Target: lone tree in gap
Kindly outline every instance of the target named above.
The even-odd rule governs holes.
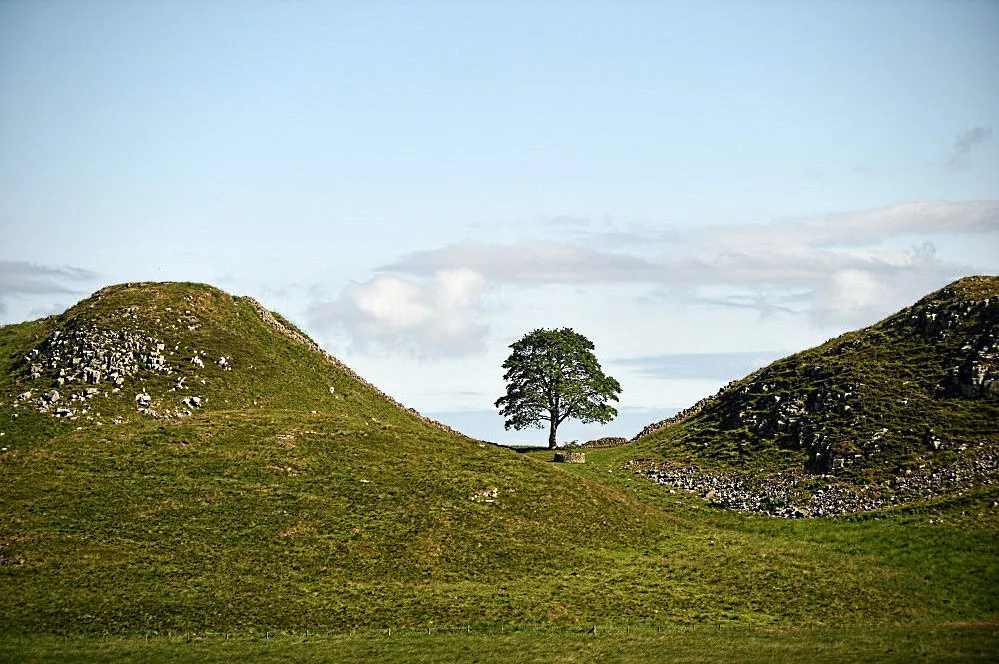
[[[617,401],[621,388],[617,380],[604,374],[593,352],[594,346],[590,340],[567,327],[558,330],[536,329],[510,346],[512,352],[503,365],[508,392],[494,403],[505,418],[505,429],[543,428],[543,422],[549,422],[549,449],[557,446],[557,428],[565,420],[571,418],[585,422],[610,422],[617,414],[617,410],[608,404],[609,400]]]

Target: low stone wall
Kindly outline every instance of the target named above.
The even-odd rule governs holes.
[[[581,446],[592,449],[599,448],[611,447],[628,443],[628,439],[624,437],[604,437],[597,439],[588,441]]]
[[[811,487],[802,473],[785,472],[753,477],[731,473],[706,471],[694,466],[679,466],[667,463],[658,465],[650,459],[640,459],[630,462],[624,467],[671,490],[680,490],[696,494],[713,506],[786,518],[828,517],[887,508],[938,497],[959,495],[970,488],[999,485],[999,448],[982,443],[963,457],[946,466],[921,469],[914,473],[896,476],[884,482],[855,486],[837,483],[831,475],[825,486]]]
[[[586,458],[586,454],[582,452],[556,452],[554,456],[554,461],[562,463],[585,463]]]

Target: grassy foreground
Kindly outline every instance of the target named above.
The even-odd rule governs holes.
[[[550,464],[531,457],[438,434],[403,420],[363,424],[361,416],[302,415],[268,411],[249,417],[238,411],[119,430],[105,427],[100,439],[86,431],[34,444],[0,463],[5,482],[0,488],[0,625],[10,632],[117,634],[280,631],[348,632],[352,629],[529,624],[579,628],[593,624],[717,624],[824,626],[879,623],[918,625],[994,621],[999,614],[999,554],[993,492],[966,506],[946,506],[937,514],[894,514],[862,521],[766,519],[706,508],[696,497],[675,494],[622,469],[619,448],[593,454],[583,465]],[[490,484],[499,490],[493,502],[474,500]]]
[[[549,663],[591,661],[705,663],[732,661],[749,663],[868,662],[993,662],[999,649],[999,625],[973,625],[926,628],[854,627],[799,629],[717,627],[647,629],[599,628],[596,635],[577,631],[547,630],[464,632],[379,631],[350,635],[275,635],[237,636],[76,637],[66,638],[54,636],[0,637],[0,660],[14,662],[108,662],[131,661],[168,662],[355,662],[388,661],[399,663],[438,661],[496,663],[544,662]]]
[[[108,288],[60,317],[0,328],[0,662],[11,661],[712,661],[995,661],[999,638],[999,486],[988,483],[914,506],[840,518],[789,520],[715,509],[699,497],[659,486],[625,468],[628,460],[657,454],[655,437],[588,453],[586,464],[553,464],[548,450],[519,453],[441,430],[404,409],[308,344],[281,333],[247,301],[196,284]],[[126,342],[161,350],[170,371],[139,370],[119,389],[62,379],[100,350],[98,340],[124,326]],[[73,414],[56,417],[43,394],[57,386]],[[182,396],[202,397],[202,405],[178,416]],[[54,343],[64,336],[80,348]]]

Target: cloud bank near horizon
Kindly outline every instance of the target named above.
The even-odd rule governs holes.
[[[367,283],[347,286],[334,302],[314,305],[316,323],[322,326],[340,325],[360,347],[382,346],[417,355],[472,354],[484,350],[487,331],[481,297],[489,285],[509,285],[525,288],[608,285],[621,288],[622,297],[662,304],[750,308],[764,316],[801,315],[820,328],[865,325],[907,304],[922,295],[976,269],[960,256],[939,254],[937,243],[956,239],[999,248],[999,201],[947,202],[906,202],[870,210],[757,224],[708,226],[687,230],[654,228],[589,230],[580,224],[548,226],[562,234],[559,239],[537,236],[504,243],[465,242],[408,254],[381,268],[380,274]],[[458,278],[460,298],[438,297],[444,278]]]

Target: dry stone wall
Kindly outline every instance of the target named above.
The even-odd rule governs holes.
[[[680,411],[674,415],[665,419],[648,425],[639,432],[632,440],[636,440],[684,421],[699,413],[708,405],[714,401],[722,394],[729,390],[734,383],[734,380],[719,390],[715,395],[701,399],[693,405]]]
[[[632,461],[624,467],[673,491],[678,490],[696,494],[713,506],[786,518],[829,517],[887,508],[925,500],[945,494],[953,495],[972,487],[999,485],[999,451],[993,446],[982,443],[969,454],[946,466],[934,469],[924,468],[897,476],[886,482],[858,486],[837,484],[833,476],[822,477],[806,476],[801,473],[782,472],[763,477],[751,477],[734,473],[712,472],[697,467],[653,463],[649,458]]]

